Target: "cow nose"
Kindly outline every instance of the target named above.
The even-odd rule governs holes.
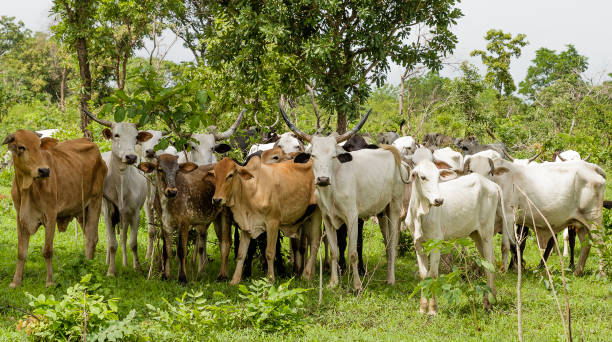
[[[137,156],[132,154],[128,155],[125,156],[127,164],[134,164],[137,160]]]
[[[146,153],[146,157],[149,158],[154,158],[155,156],[155,150],[153,149],[149,149],[144,153]]]
[[[39,167],[38,172],[39,177],[44,178],[49,176],[50,174],[50,169],[48,168],[40,168]]]
[[[317,181],[316,184],[320,186],[326,186],[330,185],[330,181],[329,177],[317,177]]]
[[[444,200],[442,198],[438,198],[434,200],[434,206],[441,206],[443,204]]]
[[[221,205],[222,201],[222,199],[220,198],[213,198],[212,201],[214,205]]]
[[[177,189],[175,188],[170,188],[166,189],[166,193],[165,191],[167,197],[172,198],[176,197],[177,193]]]

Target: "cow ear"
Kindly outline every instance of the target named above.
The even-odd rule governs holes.
[[[505,173],[510,172],[510,170],[508,168],[504,167],[498,167],[493,171],[493,175],[501,175]]]
[[[340,162],[341,163],[346,163],[352,161],[352,155],[349,153],[342,153],[337,155],[338,159]]]
[[[14,142],[15,138],[15,134],[11,134],[7,135],[2,144],[5,145],[5,144],[9,144],[13,142]]]
[[[226,153],[230,151],[231,149],[230,145],[223,143],[221,144],[217,144],[214,149],[215,152],[220,153]]]
[[[436,160],[438,161],[434,161],[435,166],[439,169],[452,169],[452,167],[446,163],[442,161]]]
[[[149,162],[143,162],[138,165],[138,169],[146,173],[150,173],[154,171],[156,167],[156,164]]]
[[[440,173],[440,179],[443,181],[448,181],[457,178],[457,173],[451,170],[443,169],[439,171]]]
[[[374,144],[369,144],[365,146],[364,149],[378,149],[379,147],[378,145]]]
[[[303,153],[299,153],[293,160],[294,160],[294,163],[307,163],[309,160],[311,156],[309,153],[301,152]]]
[[[248,171],[248,170],[244,168],[240,168],[238,171],[238,172],[240,176],[243,180],[249,180],[255,177]]]
[[[152,138],[153,136],[152,134],[146,131],[139,131],[137,137],[137,141],[141,143],[144,142],[145,142]]]
[[[59,142],[58,140],[53,138],[47,137],[41,139],[41,149],[46,150],[48,150],[52,148],[58,144]]]
[[[180,171],[185,173],[189,173],[197,169],[198,167],[199,166],[194,163],[190,162],[185,162],[187,163],[182,163],[179,165],[179,169]]]
[[[104,128],[102,132],[103,137],[107,140],[110,140],[112,137],[112,131],[108,128]]]

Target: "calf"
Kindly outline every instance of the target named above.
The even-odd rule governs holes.
[[[440,255],[439,250],[432,250],[428,258],[422,243],[430,239],[441,240],[447,240],[466,237],[471,237],[482,257],[492,265],[494,264],[493,240],[497,212],[503,213],[503,205],[501,189],[498,185],[477,174],[472,174],[439,184],[440,177],[447,178],[455,176],[454,172],[446,170],[439,170],[432,162],[422,161],[411,171],[410,178],[412,185],[409,208],[405,223],[412,233],[421,280],[427,277],[437,278]],[[437,303],[435,297],[428,299],[421,293],[420,313],[437,314]],[[488,284],[495,296],[494,276],[490,269],[485,269]],[[485,294],[484,299],[485,308],[491,307]]]
[[[155,172],[156,186],[161,208],[163,227],[162,231],[164,244],[163,254],[164,278],[168,278],[170,274],[170,262],[172,233],[178,232],[177,253],[180,265],[179,282],[186,283],[185,263],[188,232],[193,225],[198,234],[196,249],[199,256],[198,261],[198,274],[202,271],[208,260],[206,251],[207,235],[209,225],[214,222],[215,230],[220,244],[221,258],[221,267],[218,280],[227,279],[227,263],[231,242],[231,238],[229,230],[230,218],[228,211],[212,203],[212,197],[214,193],[214,177],[207,173],[214,167],[212,165],[198,166],[192,162],[178,164],[178,156],[167,154],[161,154],[154,163],[150,162],[141,163],[138,168],[147,173]]]
[[[268,279],[274,280],[273,262],[275,258],[277,239],[280,228],[286,237],[299,238],[299,226],[306,220],[310,220],[309,229],[313,235],[320,234],[321,216],[316,204],[312,167],[312,163],[299,163],[288,161],[276,164],[264,164],[257,158],[245,166],[241,166],[229,158],[225,158],[214,166],[215,184],[215,194],[212,201],[216,204],[228,206],[231,210],[235,221],[240,225],[241,233],[236,270],[231,282],[234,285],[240,282],[245,259],[251,238],[256,238],[265,231],[267,235],[266,257],[268,269],[267,273]],[[313,275],[316,252],[318,248],[318,239],[314,239],[310,258],[304,270],[303,276],[309,280]]]
[[[17,215],[18,249],[17,267],[10,288],[21,286],[23,275],[23,269],[26,261],[30,236],[35,234],[41,224],[45,226],[45,240],[42,253],[47,267],[46,287],[54,285],[52,261],[53,253],[53,242],[56,226],[60,232],[64,232],[72,219],[76,217],[83,231],[85,238],[85,255],[88,260],[93,258],[98,238],[98,223],[102,202],[104,180],[107,170],[97,146],[84,138],[66,141],[61,143],[51,138],[40,139],[36,133],[23,130],[19,130],[5,138],[3,144],[7,144],[13,160],[15,171],[11,194]]]

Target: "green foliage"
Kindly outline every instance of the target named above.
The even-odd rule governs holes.
[[[42,341],[81,341],[85,335],[88,341],[114,341],[134,339],[135,335],[133,320],[136,312],[132,309],[123,319],[119,319],[118,310],[118,298],[107,299],[102,295],[95,293],[101,286],[91,282],[91,273],[82,278],[80,282],[67,289],[66,293],[61,300],[56,300],[53,295],[47,296],[41,294],[37,297],[26,294],[31,300],[30,305],[34,315],[30,318],[19,322],[18,329],[24,329],[28,335]]]
[[[15,22],[15,17],[9,17],[4,15],[0,17],[0,58],[5,54],[11,50],[16,48],[18,49],[25,39],[30,36],[31,33],[30,30],[26,29],[22,21]]]
[[[248,288],[243,285],[239,285],[239,290],[243,293],[239,296],[246,301],[244,316],[255,328],[265,331],[282,331],[301,330],[304,326],[305,320],[303,315],[305,311],[304,306],[304,293],[309,290],[298,288],[289,289],[292,279],[276,287],[264,279],[254,281]]]
[[[407,232],[408,231],[402,231],[404,232],[400,232],[398,242],[398,256],[403,257],[403,256],[407,256],[414,252],[414,244],[413,240],[412,235]]]
[[[485,77],[486,81],[491,83],[498,93],[508,95],[512,94],[516,89],[513,78],[510,73],[510,62],[512,57],[520,57],[521,53],[521,48],[527,45],[526,36],[523,34],[519,34],[513,38],[510,33],[505,33],[500,30],[490,29],[484,37],[488,42],[486,47],[486,51],[482,50],[475,50],[471,52],[470,56],[480,56],[483,64],[487,67],[487,73]]]

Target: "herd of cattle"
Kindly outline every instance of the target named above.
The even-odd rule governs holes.
[[[42,225],[46,228],[43,254],[47,269],[46,285],[53,285],[53,240],[56,225],[61,233],[75,217],[84,232],[86,257],[92,259],[98,239],[98,222],[101,211],[106,225],[108,275],[116,275],[115,257],[118,247],[116,235],[120,234],[123,267],[127,265],[127,234],[129,229],[133,268],[140,268],[137,239],[141,207],[145,208],[149,237],[146,258],[153,259],[155,238],[162,235],[162,277],[169,278],[173,236],[177,237],[176,251],[179,261],[179,282],[187,282],[186,265],[187,244],[191,227],[196,231],[195,249],[200,273],[209,260],[206,252],[208,228],[212,222],[220,244],[221,266],[218,279],[228,279],[228,262],[232,241],[231,227],[236,227],[234,236],[236,264],[231,283],[238,284],[243,275],[249,276],[255,248],[261,248],[268,279],[273,280],[276,272],[283,272],[279,232],[290,239],[293,270],[307,279],[313,278],[319,244],[324,240],[331,271],[330,286],[337,286],[339,273],[351,269],[354,290],[362,289],[363,261],[363,220],[376,216],[386,249],[388,284],[395,284],[395,261],[400,230],[408,228],[413,238],[420,277],[437,277],[440,253],[434,250],[428,254],[422,245],[426,240],[471,237],[483,258],[494,264],[494,234],[502,234],[502,259],[504,270],[517,261],[515,243],[523,248],[527,226],[534,231],[540,248],[546,248],[545,259],[554,245],[553,234],[570,227],[566,234],[571,243],[571,263],[573,268],[573,237],[578,234],[582,250],[574,273],[582,274],[590,247],[589,236],[598,240],[603,208],[611,206],[604,198],[606,175],[603,169],[582,159],[574,150],[556,153],[553,162],[536,162],[537,155],[528,159],[513,159],[502,144],[481,145],[475,138],[455,139],[439,134],[427,134],[421,146],[411,137],[389,132],[378,135],[378,145],[369,143],[358,132],[365,123],[370,112],[351,130],[341,135],[308,134],[297,128],[280,107],[282,117],[291,131],[280,135],[267,134],[261,142],[249,148],[248,141],[259,134],[257,129],[237,131],[245,112],[240,114],[228,131],[191,134],[189,152],[179,152],[173,147],[158,151],[154,148],[164,136],[164,132],[144,130],[132,123],[107,121],[87,113],[94,121],[104,126],[103,137],[111,141],[111,151],[100,154],[97,145],[84,138],[59,142],[55,138],[20,129],[3,140],[11,153],[15,174],[11,195],[17,213],[18,257],[12,287],[21,286],[30,237]],[[215,153],[223,154],[233,149],[226,141],[244,152],[245,162],[225,157],[218,162]],[[435,298],[421,297],[420,312],[434,314],[438,311]],[[489,286],[495,291],[493,273],[485,269]]]

